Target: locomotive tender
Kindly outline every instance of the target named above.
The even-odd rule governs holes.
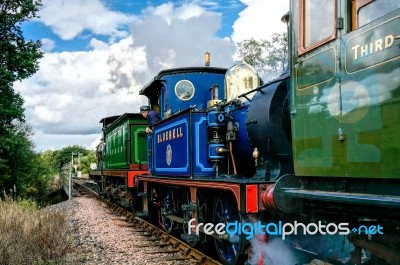
[[[384,228],[384,234],[354,235],[349,239],[355,247],[348,264],[362,264],[364,250],[370,252],[368,264],[400,264],[399,210],[400,206],[400,140],[398,136],[400,99],[400,3],[395,0],[338,0],[328,1],[306,0],[291,0],[290,12],[282,18],[288,24],[289,50],[289,68],[279,78],[263,84],[251,66],[241,63],[227,69],[208,67],[192,67],[163,70],[139,92],[148,98],[149,104],[163,119],[154,126],[153,134],[145,134],[146,121],[138,114],[127,114],[103,119],[103,142],[99,148],[100,168],[90,173],[91,177],[98,181],[106,195],[130,207],[139,214],[155,220],[169,232],[178,234],[192,245],[213,241],[218,256],[224,264],[240,264],[249,246],[244,234],[234,237],[205,236],[188,233],[188,222],[194,218],[194,223],[208,223],[247,222],[255,219],[264,221],[345,222],[355,226],[362,224],[378,224]]]

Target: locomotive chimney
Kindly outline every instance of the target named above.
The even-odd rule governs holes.
[[[205,66],[209,67],[210,65],[210,53],[207,51],[204,55]]]

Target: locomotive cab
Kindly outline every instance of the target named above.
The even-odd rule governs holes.
[[[151,104],[158,100],[160,117],[164,118],[154,126],[153,134],[149,134],[149,155],[148,159],[152,175],[162,176],[189,177],[212,177],[214,170],[212,165],[208,159],[207,148],[206,144],[207,140],[206,128],[207,124],[206,115],[207,106],[211,100],[215,100],[218,98],[223,98],[224,91],[216,88],[219,87],[224,87],[224,76],[227,69],[208,67],[191,67],[189,68],[180,68],[161,71],[155,78],[140,91],[140,94],[146,96]]]
[[[212,90],[215,86],[220,87],[224,87],[223,75],[224,75],[227,69],[210,67],[190,67],[186,68],[179,68],[164,70],[158,73],[159,74],[138,93],[147,97],[149,102],[150,106],[159,108],[160,117],[164,119],[169,117],[177,113],[188,109],[194,107],[199,110],[205,110],[209,101],[216,97],[211,92],[218,91],[216,95],[219,98],[223,98],[224,94],[223,90]],[[203,81],[207,79],[207,83]]]

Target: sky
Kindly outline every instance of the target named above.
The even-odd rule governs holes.
[[[204,53],[208,51],[211,55],[211,66],[229,68],[236,59],[236,43],[248,39],[269,39],[273,33],[284,33],[287,27],[279,20],[289,9],[289,0],[185,0],[179,1],[139,0],[42,0],[42,5],[37,18],[21,25],[26,39],[41,40],[44,56],[40,61],[40,69],[30,78],[14,84],[14,88],[21,94],[25,101],[24,105],[26,121],[32,126],[34,133],[32,139],[37,151],[62,149],[64,147],[77,144],[93,150],[101,138],[101,126],[99,122],[103,117],[138,112],[140,106],[147,103],[147,99],[138,92],[160,71],[167,68],[198,66],[204,66]]]

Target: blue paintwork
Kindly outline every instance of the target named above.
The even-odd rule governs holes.
[[[153,139],[154,155],[152,174],[157,175],[192,176],[214,176],[214,171],[212,165],[208,160],[208,151],[206,146],[207,140],[207,126],[206,114],[203,112],[196,112],[190,109],[180,113],[173,117],[162,121],[154,127]]]
[[[163,70],[156,75],[153,80],[146,85],[138,94],[148,97],[150,105],[156,105],[156,109],[159,109],[160,115],[162,117],[170,117],[166,113],[176,114],[189,108],[195,106],[196,109],[206,111],[208,101],[212,99],[210,89],[216,85],[219,87],[218,92],[218,99],[224,99],[224,81],[226,69],[213,67],[187,67],[185,68],[179,68]],[[187,100],[179,99],[175,93],[175,85],[181,80],[187,80],[193,84],[195,91],[193,97]]]
[[[165,112],[172,108],[172,115],[193,106],[200,110],[205,110],[207,107],[207,103],[211,98],[210,88],[216,84],[219,86],[218,95],[219,99],[224,99],[224,75],[222,74],[198,72],[187,72],[162,76],[161,80],[162,80],[164,85],[161,89],[160,113],[162,118]],[[184,101],[178,98],[175,93],[175,85],[181,80],[189,80],[195,86],[195,92],[193,96],[190,100]]]
[[[236,141],[232,141],[233,152],[236,162],[237,170],[243,174],[249,176],[253,175],[254,171],[254,161],[252,157],[253,148],[250,142],[247,134],[246,125],[246,115],[249,105],[246,104],[239,107],[234,106],[230,106],[226,108],[227,116],[229,115],[232,119],[238,130],[237,129]]]

